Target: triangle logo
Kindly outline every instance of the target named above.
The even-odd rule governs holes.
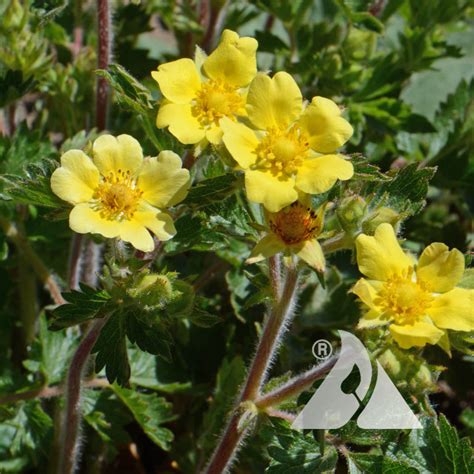
[[[373,371],[368,352],[360,340],[349,332],[340,330],[341,344],[340,356],[330,372],[292,424],[293,429],[337,429],[345,425],[356,413],[360,412],[357,421],[358,427],[366,429],[422,429],[421,424],[378,361],[376,365],[376,377],[375,386],[369,399],[366,403],[362,402],[369,392],[373,377]],[[344,382],[355,368],[359,370],[360,380],[357,387],[349,393],[341,388]]]

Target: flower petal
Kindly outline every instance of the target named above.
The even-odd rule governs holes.
[[[228,151],[239,165],[244,169],[249,168],[257,159],[255,152],[259,142],[254,132],[249,128],[241,123],[235,122],[227,118],[223,118],[220,122],[221,129],[224,133],[223,137],[223,141]]]
[[[201,86],[201,80],[195,64],[190,58],[178,59],[178,60],[166,63],[159,66],[157,71],[153,71],[151,75],[157,82],[164,97],[168,100],[178,104],[189,104],[195,97]]]
[[[346,160],[338,155],[326,155],[313,158],[306,159],[298,169],[296,180],[296,184],[297,188],[306,193],[311,194],[319,194],[327,191],[336,183],[337,179],[344,180],[350,179],[353,175],[353,166],[351,162]]]
[[[257,170],[248,170],[245,174],[245,180],[247,196],[250,201],[263,204],[268,211],[273,212],[277,212],[298,199],[298,194],[294,187],[294,180],[285,176],[277,177],[271,173]]]
[[[321,273],[325,271],[325,258],[321,247],[319,243],[316,239],[312,239],[304,242],[300,249],[296,253],[296,255],[317,271]]]
[[[100,175],[99,171],[92,161],[86,154],[79,150],[69,150],[61,156],[61,166],[52,173],[51,180],[51,187],[54,193],[62,199],[71,203],[76,204],[90,200],[92,197],[95,189],[99,183]]]
[[[259,262],[276,254],[284,251],[286,247],[282,241],[278,237],[272,233],[270,233],[262,238],[253,249],[248,259],[246,259],[246,264],[251,264]]]
[[[169,127],[169,132],[175,136],[182,144],[196,144],[205,138],[205,131],[196,117],[192,113],[191,105],[187,104],[177,104],[168,102],[164,102],[160,107],[158,112],[156,124],[158,128]]]
[[[370,310],[365,313],[359,321],[357,325],[357,329],[368,329],[383,326],[389,324],[388,320],[382,316],[380,312],[376,310]]]
[[[274,75],[272,79],[263,73],[257,75],[250,85],[247,98],[247,108],[248,116],[253,125],[259,129],[264,130],[273,127],[278,127],[282,128],[286,127],[301,115],[302,107],[302,95],[300,90],[294,79],[290,75],[285,72],[279,72]]]
[[[118,170],[129,171],[132,175],[136,173],[142,165],[143,159],[143,153],[140,143],[134,138],[129,135],[124,134],[117,137],[110,135],[103,135],[97,138],[93,144],[93,161],[103,175],[111,173],[117,173]]]
[[[211,125],[205,132],[206,135],[206,139],[212,144],[217,145],[221,143],[222,141],[223,132],[219,126],[212,124]]]
[[[450,250],[444,243],[433,243],[425,248],[420,257],[416,272],[418,280],[426,283],[432,292],[443,293],[452,290],[461,279],[465,268],[463,255],[459,250],[455,249]]]
[[[341,115],[341,111],[337,105],[332,100],[321,97],[314,97],[310,105],[307,107],[299,121],[300,126],[309,136],[309,142],[312,149],[321,153],[331,153],[344,144],[353,135],[353,128]]]
[[[145,159],[140,173],[138,177],[137,185],[143,193],[143,199],[154,206],[161,208],[172,206],[183,200],[187,193],[190,185],[190,177],[188,169],[182,169],[182,162],[179,156],[171,151],[162,151],[157,157]]]
[[[135,212],[132,220],[128,221],[130,224],[126,238],[121,234],[121,238],[130,242],[137,248],[144,251],[151,251],[149,250],[144,250],[136,246],[131,239],[133,236],[132,230],[138,227],[147,228],[162,241],[170,240],[177,233],[172,219],[168,214],[150,206],[144,205],[139,211]],[[151,250],[153,250],[154,246],[153,244]],[[137,237],[142,239],[142,236]]]
[[[357,260],[360,271],[369,278],[374,280],[385,281],[395,273],[399,274],[406,271],[413,266],[412,260],[403,252],[397,240],[393,227],[387,223],[383,223],[377,227],[374,237],[363,234],[359,235],[356,240]]]
[[[437,344],[445,332],[439,329],[431,323],[421,321],[411,325],[396,325],[394,324],[390,325],[390,331],[392,336],[401,348],[408,349],[415,346],[422,347],[428,343],[431,344]]]
[[[227,84],[237,87],[243,87],[248,85],[255,75],[257,71],[256,58],[256,52],[258,44],[255,39],[248,37],[244,37],[240,38],[238,34],[230,30],[224,30],[221,37],[220,43],[204,62],[203,69],[206,75],[213,80],[220,80]]]
[[[69,216],[69,225],[72,230],[80,234],[91,233],[99,234],[107,238],[114,238],[119,236],[120,232],[120,223],[116,221],[102,218],[99,212],[91,208],[89,203],[82,203],[75,206],[72,210]]]
[[[470,331],[474,330],[474,289],[455,288],[454,289],[435,298],[433,303],[427,312],[438,327],[446,329],[450,329],[460,331]]]
[[[131,244],[135,249],[145,252],[149,252],[153,251],[155,246],[154,241],[152,236],[145,226],[135,219],[130,221],[120,222],[120,239]]]
[[[376,306],[374,301],[377,296],[377,291],[372,284],[367,280],[361,277],[352,288],[351,292],[358,296],[359,299],[372,310],[376,310]]]

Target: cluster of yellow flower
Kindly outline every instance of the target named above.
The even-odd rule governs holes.
[[[324,208],[314,212],[309,204],[309,195],[327,192],[338,180],[349,180],[353,175],[352,163],[336,151],[352,136],[352,127],[341,115],[341,109],[328,98],[316,97],[306,104],[297,84],[289,74],[280,71],[273,76],[257,72],[255,38],[239,37],[234,31],[225,30],[217,47],[209,56],[197,48],[195,59],[181,59],[161,65],[152,74],[163,96],[157,116],[157,127],[168,129],[181,143],[195,146],[198,155],[209,143],[216,147],[225,147],[236,162],[236,168],[245,171],[245,186],[248,200],[264,205],[268,231],[252,252],[247,262],[254,263],[281,252],[295,254],[320,272],[324,271],[325,259],[317,238],[323,228]],[[146,252],[155,248],[151,232],[160,240],[169,240],[176,232],[172,219],[165,209],[182,201],[190,187],[190,176],[177,155],[171,151],[164,151],[154,158],[144,158],[140,144],[128,135],[113,136],[103,135],[93,143],[92,159],[80,150],[70,150],[61,157],[61,167],[54,172],[51,181],[52,189],[58,196],[74,205],[70,215],[70,228],[79,233],[98,233],[108,238],[119,238]],[[474,291],[455,287],[464,272],[464,259],[458,250],[449,251],[444,244],[433,244],[424,251],[417,266],[399,247],[393,228],[388,224],[381,224],[373,237],[362,234],[355,240],[360,271],[370,279],[360,279],[352,291],[370,308],[360,325],[371,326],[393,323],[389,328],[395,340],[403,347],[422,346],[428,343],[446,345],[445,329],[474,330]]]

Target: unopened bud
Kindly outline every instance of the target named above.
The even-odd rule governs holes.
[[[367,234],[373,235],[376,229],[380,224],[385,223],[389,223],[394,227],[401,218],[400,214],[394,210],[385,206],[374,211],[366,218],[362,224],[362,231]]]

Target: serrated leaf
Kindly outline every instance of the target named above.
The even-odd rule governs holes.
[[[418,470],[401,461],[393,460],[383,455],[364,453],[350,453],[347,458],[349,474],[363,474],[367,473],[376,474],[421,474]]]
[[[49,160],[44,160],[37,164],[28,165],[25,170],[25,176],[9,175],[7,174],[0,176],[0,180],[4,182],[4,187],[0,197],[5,200],[12,200],[17,204],[22,204],[31,205],[54,208],[64,208],[68,205],[51,191],[50,180],[52,172],[59,166],[57,162]]]
[[[338,457],[335,448],[327,445],[324,455],[321,454],[318,442],[314,438],[311,434],[304,434],[300,431],[292,429],[288,423],[282,420],[272,419],[270,429],[273,435],[272,440],[268,448],[268,453],[271,459],[270,463],[265,472],[267,474],[299,474],[330,473],[334,472]]]
[[[382,203],[386,206],[390,207],[399,212],[404,212],[410,215],[416,214],[423,208],[428,190],[428,186],[430,181],[436,172],[436,168],[424,168],[418,169],[418,164],[414,163],[409,165],[397,172],[390,181],[382,183],[377,189],[371,205]]]
[[[130,377],[130,367],[128,359],[126,344],[126,327],[123,312],[117,312],[111,316],[103,328],[95,345],[91,352],[96,354],[95,365],[95,369],[98,374],[105,366],[105,368],[107,378],[110,383],[116,382],[124,386],[128,381]]]
[[[237,190],[239,179],[234,173],[229,173],[224,175],[212,178],[206,179],[198,183],[191,188],[186,199],[184,200],[183,204],[199,208],[222,200],[232,194]]]
[[[80,286],[81,291],[73,290],[70,292],[63,293],[63,297],[68,303],[59,306],[52,311],[52,320],[50,324],[51,330],[57,330],[82,323],[95,317],[99,312],[105,308],[111,297],[105,290],[98,290],[81,283]]]
[[[173,342],[171,335],[159,318],[150,318],[150,320],[141,317],[137,314],[133,312],[128,312],[124,317],[125,330],[129,340],[144,351],[160,356],[167,360],[171,360],[171,346]]]
[[[172,420],[174,417],[171,410],[172,406],[164,397],[158,397],[154,394],[145,394],[129,389],[113,385],[112,388],[121,401],[125,404],[144,431],[153,442],[166,451],[170,449],[172,441],[174,437],[172,432],[167,428],[161,427],[162,424]]]

